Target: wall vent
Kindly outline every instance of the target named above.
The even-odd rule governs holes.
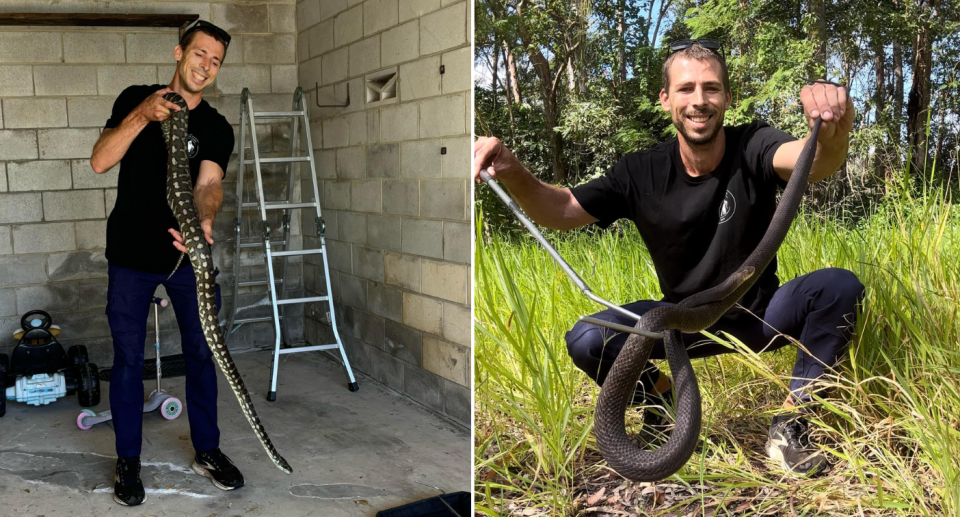
[[[398,95],[397,88],[398,76],[397,67],[367,75],[365,79],[366,101],[368,105],[384,104],[396,101]]]

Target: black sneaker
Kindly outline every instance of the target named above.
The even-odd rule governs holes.
[[[118,504],[128,506],[134,506],[142,504],[146,500],[145,491],[140,476],[141,465],[139,456],[129,457],[118,458],[116,466],[116,471],[114,491],[114,499]]]
[[[807,425],[804,419],[798,414],[775,415],[770,428],[765,448],[770,458],[778,462],[784,470],[805,476],[813,476],[826,470],[829,466],[826,456],[810,444]]]
[[[197,453],[191,468],[197,473],[211,479],[214,485],[222,490],[232,490],[240,488],[244,485],[244,480],[242,475],[229,458],[222,453],[218,447],[209,451]]]
[[[632,405],[643,405],[643,426],[637,437],[647,445],[659,445],[666,441],[671,426],[667,412],[674,410],[674,398],[672,389],[661,394],[645,393],[639,385],[633,399]]]

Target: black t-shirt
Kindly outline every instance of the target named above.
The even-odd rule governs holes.
[[[796,138],[760,122],[750,124],[725,128],[726,148],[720,165],[708,174],[693,178],[687,173],[681,159],[678,140],[674,138],[652,149],[628,154],[603,176],[572,189],[572,193],[584,209],[605,228],[621,217],[633,220],[651,255],[665,301],[677,303],[686,297],[717,285],[738,269],[760,241],[775,212],[777,188],[786,185],[773,169],[773,157],[779,146]],[[776,274],[777,262],[775,257],[753,287],[740,300],[740,305],[761,316],[779,283]],[[739,312],[735,309],[726,315],[732,318]]]
[[[149,122],[131,144],[120,163],[116,204],[108,219],[106,257],[111,264],[147,273],[167,273],[172,271],[181,253],[172,246],[173,239],[167,230],[171,228],[179,230],[179,226],[166,200],[167,152],[160,122]],[[202,161],[207,160],[217,163],[225,172],[234,144],[233,130],[227,120],[202,99],[195,108],[189,111],[188,130],[188,152],[192,182],[196,182]],[[104,126],[108,129],[117,127],[128,114],[150,95],[165,85],[131,86],[124,90],[115,101],[111,117]],[[189,260],[183,260],[181,267],[189,266]]]

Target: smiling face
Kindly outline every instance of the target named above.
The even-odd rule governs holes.
[[[195,94],[200,92],[208,85],[213,82],[220,68],[225,52],[224,46],[214,38],[202,32],[197,32],[187,46],[186,50],[178,45],[175,49],[175,57],[178,61],[177,68],[178,81],[183,89]]]
[[[725,90],[721,77],[721,65],[714,59],[700,60],[677,56],[670,67],[669,91],[661,90],[660,98],[663,109],[670,112],[673,123],[681,137],[692,146],[703,146],[712,143],[723,127],[724,115],[732,100],[731,92]]]

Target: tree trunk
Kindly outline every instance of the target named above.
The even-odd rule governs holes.
[[[513,101],[516,103],[521,103],[521,95],[519,83],[517,76],[517,70],[514,57],[508,43],[504,40],[503,45],[503,49],[508,70],[507,71],[507,76],[508,84],[511,85],[511,90],[513,97]]]
[[[827,40],[826,23],[825,0],[810,0],[808,8],[815,18],[811,39],[816,43],[816,49],[814,58],[815,65],[825,72],[827,69]],[[822,74],[818,71],[810,71],[817,76],[810,79],[825,79],[825,77],[818,77]]]
[[[895,39],[892,45],[893,71],[893,83],[892,87],[893,93],[893,110],[892,117],[894,122],[893,127],[896,143],[898,146],[901,142],[901,127],[903,115],[903,96],[904,88],[903,61],[902,50],[899,41]]]
[[[492,47],[492,65],[491,63],[492,75],[493,103],[494,110],[496,110],[498,102],[498,83],[500,82],[498,70],[499,66],[499,54],[495,45]],[[504,89],[506,95],[507,94],[506,89]]]
[[[924,170],[927,156],[926,149],[926,124],[930,101],[930,89],[931,47],[932,39],[931,30],[926,23],[922,23],[919,28],[915,40],[913,66],[912,84],[908,99],[907,122],[907,129],[911,154],[910,175],[922,174]],[[921,19],[927,17],[932,9],[933,0],[920,0]]]
[[[874,40],[874,46],[875,86],[874,93],[875,115],[875,123],[879,123],[883,115],[885,108],[885,99],[886,95],[885,84],[886,77],[885,64],[885,51],[883,43],[881,39],[877,37]]]
[[[625,28],[625,13],[624,4],[625,0],[619,0],[616,15],[618,39],[617,42],[618,48],[617,48],[619,68],[619,85],[625,84],[627,78],[626,55]]]

